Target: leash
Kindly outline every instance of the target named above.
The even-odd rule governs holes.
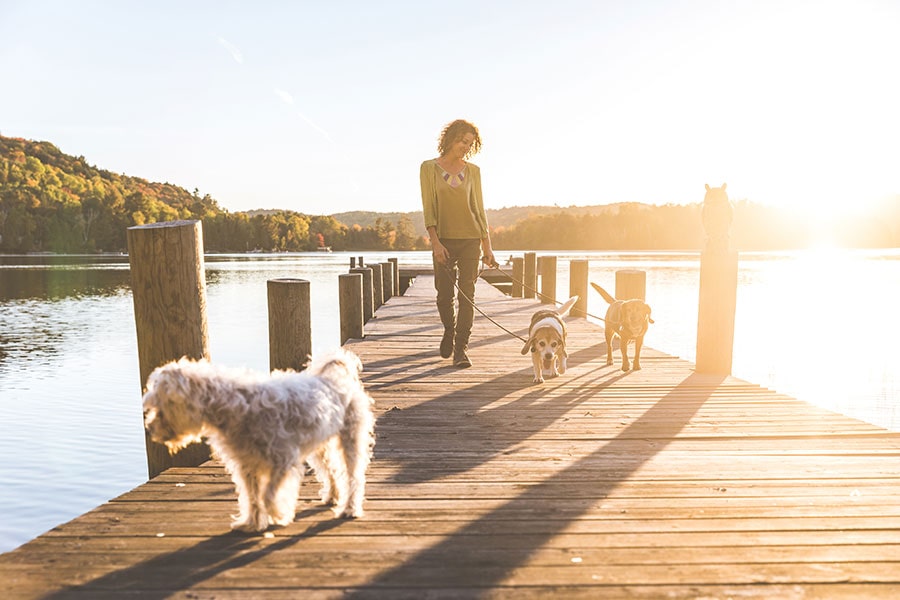
[[[527,342],[527,339],[511,331],[496,321],[488,315],[477,306],[473,298],[470,299],[460,288],[458,282],[458,277],[452,277],[452,270],[446,265],[442,264],[441,267],[446,270],[451,277],[458,294],[467,300],[475,310],[493,324],[511,336],[516,338],[523,342]],[[481,277],[484,270],[479,260],[479,271],[476,280]],[[495,262],[493,266],[497,264],[495,260]]]

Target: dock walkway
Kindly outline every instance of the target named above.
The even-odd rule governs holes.
[[[176,468],[0,557],[0,589],[4,598],[519,598],[900,598],[900,435],[736,379],[695,374],[689,362],[645,348],[641,371],[628,373],[606,366],[602,329],[582,319],[569,318],[569,373],[540,385],[532,384],[530,358],[520,354],[522,343],[477,314],[470,354],[475,366],[460,371],[436,355],[440,332],[430,277],[420,277],[403,296],[391,298],[365,326],[366,338],[347,343],[363,359],[365,381],[377,404],[377,443],[370,471],[365,518],[338,521],[315,500],[315,485],[306,482],[296,522],[263,537],[229,533],[228,524],[236,505],[232,483],[220,465],[210,462],[196,468]],[[523,336],[537,301],[504,297],[480,281],[476,299],[484,312]]]

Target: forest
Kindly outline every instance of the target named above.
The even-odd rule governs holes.
[[[288,210],[227,211],[214,198],[167,183],[150,182],[141,178],[107,171],[88,164],[83,156],[67,156],[51,143],[0,136],[0,253],[52,252],[57,253],[125,252],[127,227],[171,220],[201,220],[206,252],[310,251],[323,246],[336,250],[420,250],[429,248],[419,213],[344,213],[340,217],[353,220],[350,224],[332,215],[310,215]],[[624,203],[591,207],[518,207],[488,210],[494,249],[575,250],[680,250],[701,249],[704,237],[698,203],[684,205]],[[815,234],[807,217],[744,201],[737,201],[732,232],[732,247],[741,250],[775,250],[807,247]],[[879,215],[845,220],[832,233],[833,242],[848,247],[900,247],[900,196]]]

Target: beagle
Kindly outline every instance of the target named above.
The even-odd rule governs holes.
[[[628,341],[635,340],[635,355],[633,363],[633,370],[641,370],[640,357],[644,336],[653,320],[650,316],[652,308],[640,299],[624,300],[617,300],[596,283],[591,282],[591,286],[610,304],[607,310],[605,320],[605,336],[607,347],[607,365],[613,365],[613,356],[612,341],[615,336],[620,337],[620,349],[622,357],[622,371],[629,371],[630,367],[627,352]]]
[[[532,317],[529,329],[529,335],[521,351],[522,356],[530,351],[532,355],[534,378],[533,383],[543,383],[545,374],[551,378],[565,373],[567,356],[566,347],[566,328],[563,319],[578,300],[579,296],[573,296],[557,309],[543,309],[536,312]]]

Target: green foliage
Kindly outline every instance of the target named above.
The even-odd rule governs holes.
[[[71,253],[126,250],[126,231],[128,227],[170,220],[202,220],[205,249],[213,252],[280,251],[311,251],[322,245],[338,250],[412,250],[421,245],[407,221],[401,218],[399,230],[386,218],[374,226],[349,226],[332,216],[311,216],[284,210],[228,213],[213,198],[166,183],[153,183],[140,178],[112,173],[89,165],[82,156],[74,157],[64,154],[52,144],[0,136],[0,253],[48,252]]]

